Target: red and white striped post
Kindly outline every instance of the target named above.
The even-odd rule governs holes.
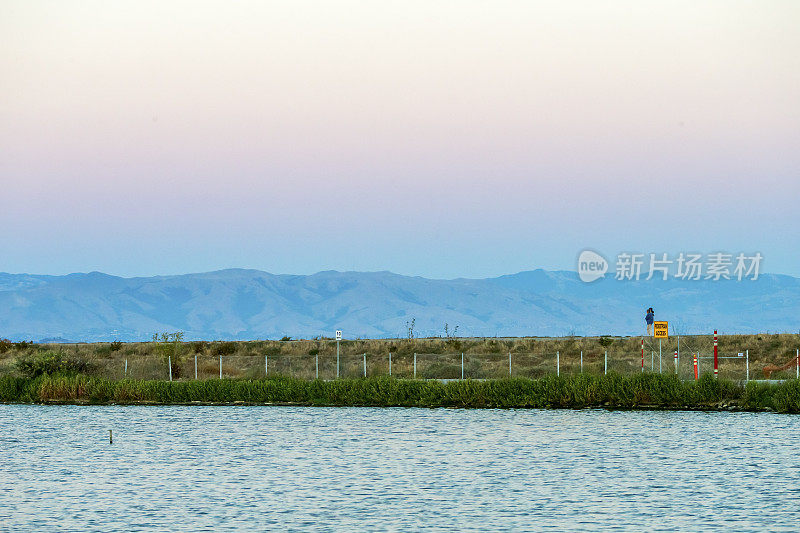
[[[717,378],[718,376],[718,345],[717,330],[715,330],[714,333],[714,377]]]
[[[642,337],[641,346],[641,371],[644,372],[644,341]]]
[[[796,349],[796,378],[800,380],[800,349]]]
[[[674,356],[675,372],[676,376],[678,373],[678,353],[677,348],[674,352]]]
[[[695,380],[699,379],[698,378],[698,358],[696,352],[693,356],[694,376]]]

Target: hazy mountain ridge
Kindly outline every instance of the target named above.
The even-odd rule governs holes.
[[[443,335],[445,322],[451,332],[458,325],[458,336],[500,336],[590,334],[639,334],[643,327],[643,309],[655,306],[658,318],[669,320],[673,329],[684,333],[707,332],[715,328],[723,332],[798,331],[800,311],[800,278],[766,274],[756,281],[652,281],[623,282],[608,278],[589,284],[580,282],[574,272],[534,270],[494,278],[441,280],[404,276],[387,272],[344,272],[326,271],[311,275],[277,275],[255,270],[234,269],[203,273],[169,276],[123,278],[96,272],[58,276],[0,273],[0,337],[37,340],[52,337],[80,340],[146,340],[159,331],[185,331],[187,339],[240,339],[329,336],[338,328],[348,337],[405,337],[408,322],[415,318],[415,336]]]

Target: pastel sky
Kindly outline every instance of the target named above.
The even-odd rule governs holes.
[[[762,252],[764,270],[800,276],[800,2],[788,1],[457,1],[304,1],[269,2],[4,0],[0,5],[0,271],[60,274],[96,270],[126,276],[195,272],[231,267],[256,268],[276,273],[310,273],[322,270],[384,270],[431,277],[483,277],[537,268],[574,269],[577,253],[587,246],[613,257],[617,252]]]

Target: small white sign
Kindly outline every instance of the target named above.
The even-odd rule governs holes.
[[[342,331],[338,330],[335,333],[335,337],[337,341],[341,340],[342,338]]]

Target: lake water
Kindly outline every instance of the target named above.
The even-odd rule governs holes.
[[[415,409],[264,407],[91,407],[0,405],[0,531],[285,530],[571,530],[750,530],[800,531],[800,416],[734,413]],[[114,444],[108,442],[108,429],[113,429]]]

